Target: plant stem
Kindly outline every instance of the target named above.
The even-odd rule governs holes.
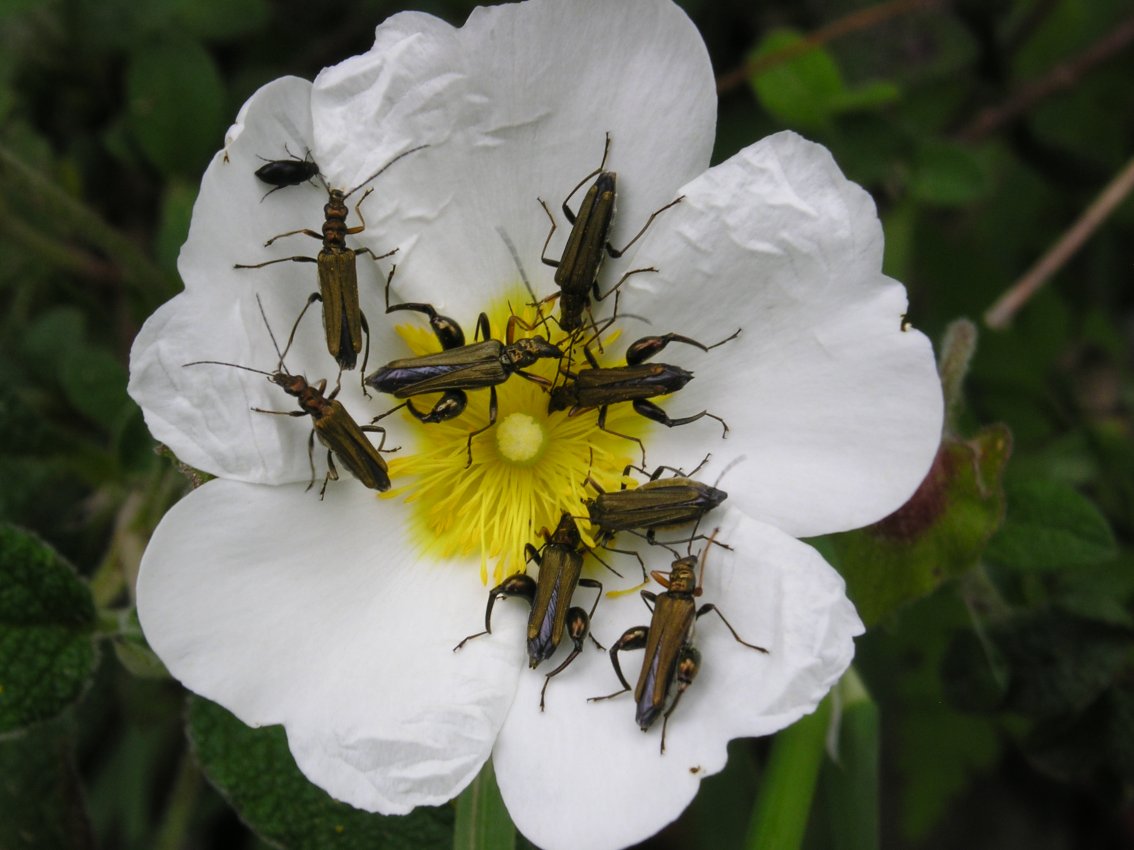
[[[830,846],[836,850],[877,850],[879,843],[879,793],[880,723],[878,709],[852,666],[836,687],[841,706],[838,728],[837,751],[833,760],[826,760],[823,765],[820,780],[830,831],[829,836]]]
[[[814,713],[801,719],[775,736],[769,761],[761,781],[759,796],[750,822],[745,844],[746,850],[795,850],[801,846],[808,821],[820,767],[822,763],[831,709],[829,695],[820,704]]]
[[[485,763],[480,773],[472,783],[458,798],[454,834],[453,850],[513,850],[516,832],[505,807],[496,783],[491,760]]]
[[[1077,220],[1027,273],[1012,285],[984,314],[985,324],[997,330],[1006,328],[1015,315],[1049,278],[1058,272],[1134,190],[1134,159],[1132,157]]]
[[[182,755],[174,785],[161,820],[153,846],[157,850],[178,850],[184,845],[185,837],[202,784],[202,776],[192,756],[186,752]]]

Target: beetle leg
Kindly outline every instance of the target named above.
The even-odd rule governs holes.
[[[355,206],[355,213],[361,224],[346,229],[346,233],[351,235],[362,232],[366,229],[365,221],[361,211],[361,207],[363,203],[367,198],[374,191],[373,187],[369,187],[364,193]]]
[[[650,266],[632,269],[624,273],[620,278],[606,293],[598,294],[598,287],[596,281],[594,297],[596,301],[603,301],[612,294],[617,294],[619,289],[631,276],[642,273],[654,273],[658,272],[658,268]]]
[[[588,702],[600,701],[613,698],[632,689],[625,677],[620,666],[617,653],[624,650],[644,649],[649,633],[649,626],[637,626],[626,630],[610,649],[609,654],[618,679],[625,686],[620,690],[604,696],[588,698]]]
[[[389,449],[384,448],[387,435],[387,431],[384,427],[371,424],[367,425],[359,425],[361,431],[372,433],[381,433],[381,438],[376,450],[391,453],[399,451],[401,447],[396,447]]]
[[[745,646],[768,655],[769,650],[763,647],[751,644],[743,640],[715,605],[711,603],[706,603],[700,607],[696,613],[697,618],[711,611],[717,613],[718,616],[730,631],[736,641]]]
[[[368,362],[370,342],[370,329],[365,315],[360,309],[359,314],[362,331],[365,335],[365,342],[364,357],[362,367],[360,371],[360,382],[362,387],[362,391],[365,398],[371,398],[370,394],[366,391],[365,377]]]
[[[592,619],[598,603],[602,596],[603,586],[599,581],[593,579],[581,578],[578,582],[578,586],[590,587],[597,588],[598,592],[590,610],[587,615],[588,622]],[[593,634],[588,632],[588,635],[597,648],[601,651],[605,651],[605,647],[600,644]]]
[[[645,590],[640,591],[640,595],[651,614],[654,610],[654,605],[656,602],[657,594],[653,592]]]
[[[472,462],[472,441],[474,437],[484,432],[493,426],[497,420],[498,406],[497,395],[495,386],[489,386],[490,395],[489,400],[489,420],[486,425],[469,433],[467,441],[467,457],[466,468],[470,467]]]
[[[305,492],[310,490],[313,487],[316,476],[315,466],[313,456],[316,429],[312,428],[308,441],[308,452],[311,477]]]
[[[455,320],[440,314],[429,304],[408,302],[394,305],[387,304],[386,313],[404,310],[419,312],[428,316],[430,325],[443,349],[448,350],[461,347],[465,344],[465,340],[463,331]]]
[[[290,236],[302,234],[323,241],[323,234],[308,228],[301,228],[294,230],[279,234],[270,238],[264,244],[264,248],[272,245],[276,240]],[[311,258],[306,258],[302,261],[318,261]],[[290,259],[299,259],[297,258],[287,258]]]
[[[677,662],[676,673],[676,682],[677,688],[673,701],[664,714],[660,750],[661,755],[665,753],[665,737],[669,717],[675,709],[682,695],[694,680],[699,670],[701,659],[700,652],[694,647],[687,644],[680,650]]]
[[[671,546],[668,542],[656,540],[654,529],[648,529],[645,533],[632,529],[626,529],[631,533],[644,539],[651,545],[659,545],[668,550],[676,558],[680,557],[680,553]],[[699,539],[695,536],[688,540]],[[684,540],[677,542],[688,542]]]
[[[659,214],[681,202],[685,196],[679,196],[679,197],[656,210],[651,214],[642,228],[622,249],[615,249],[608,241],[605,246],[606,250],[609,256],[616,259],[622,256],[647,230]]]
[[[574,225],[576,221],[576,214],[569,209],[569,202],[571,198],[585,183],[601,174],[605,167],[609,152],[611,139],[608,131],[605,138],[603,156],[599,166],[594,170],[581,179],[579,183],[575,186],[564,200],[562,204],[563,211],[570,224]]]
[[[478,316],[474,338],[474,343],[479,336],[481,340],[486,341],[492,338],[490,323],[486,313],[482,312]]]
[[[639,365],[660,352],[671,342],[680,342],[700,349],[707,352],[736,338],[742,332],[739,327],[733,334],[718,342],[708,346],[694,339],[675,333],[644,337],[636,341],[629,346],[626,353],[626,360],[628,365]]]
[[[639,399],[632,402],[634,410],[641,416],[669,427],[673,427],[690,423],[705,417],[711,418],[719,422],[723,428],[722,438],[726,438],[729,431],[727,423],[720,417],[707,411],[703,411],[694,415],[675,419],[670,417],[657,405],[647,399]]]
[[[714,538],[710,535],[699,534],[695,534],[688,538],[684,538],[668,541],[663,541],[656,538],[656,529],[650,529],[644,534],[630,529],[630,533],[635,534],[644,538],[652,545],[660,545],[665,547],[676,555],[678,554],[672,547],[679,544],[690,544],[694,541],[699,540],[703,540],[726,549],[733,552],[733,547]]]
[[[361,254],[369,254],[375,261],[391,257],[399,251],[397,247],[381,255],[377,255],[371,248],[361,247],[363,248],[347,249],[352,250],[356,257]]]
[[[263,409],[254,407],[249,410],[262,413],[276,415],[283,415],[295,417],[300,417],[308,415],[305,411],[301,410],[278,411]]]
[[[395,311],[404,310],[419,312],[428,316],[430,325],[435,335],[444,349],[448,350],[461,347],[466,343],[463,331],[456,321],[440,314],[429,304],[409,302],[393,305],[389,304],[389,292],[391,282],[396,270],[397,266],[393,265],[388,273],[385,289],[385,302],[387,314]]]
[[[302,256],[287,257],[275,259],[255,264],[234,264],[232,268],[243,269],[247,269],[260,268],[282,262],[303,262],[318,263],[318,258]],[[311,231],[294,231],[298,233],[304,232],[310,235],[316,235]],[[265,244],[272,244],[270,241]],[[283,235],[292,235],[290,234],[280,234]]]
[[[629,463],[624,469],[622,473],[623,477],[627,476],[632,469],[648,476],[648,480],[653,481],[657,480],[665,470],[669,470],[675,473],[675,477],[687,477],[683,470],[679,468],[667,465],[659,465],[652,473],[648,473],[644,468]]]
[[[541,253],[541,261],[546,265],[557,268],[560,264],[559,260],[546,257],[546,250],[554,233],[557,228],[557,224],[552,213],[545,202],[541,198],[537,198],[550,220],[551,226]],[[560,293],[557,292],[538,303],[543,303],[559,297]]]
[[[333,460],[333,453],[328,449],[327,456],[327,463],[328,469],[320,493],[320,501],[324,498],[327,487],[330,480],[338,480],[339,476]],[[311,435],[314,436],[314,430]]]
[[[524,549],[525,559],[525,564],[534,561],[538,566],[542,566],[542,558],[539,549],[527,542]]]
[[[589,625],[590,619],[586,611],[579,607],[572,607],[567,610],[564,630],[572,641],[573,647],[566,659],[555,669],[547,674],[540,695],[540,710],[543,711],[545,706],[545,694],[551,678],[564,670],[582,651],[584,643],[584,637],[589,634]]]
[[[409,400],[405,402],[406,409],[416,418],[423,423],[436,423],[449,420],[463,412],[467,403],[467,395],[463,390],[453,389],[445,392],[441,399],[435,404],[428,413],[423,413],[417,410]]]
[[[589,345],[584,345],[583,350],[584,356],[590,366],[595,369],[600,368],[597,360],[590,348]]]
[[[542,326],[545,331],[547,330],[547,324],[550,317],[543,317],[534,324],[529,323],[520,317],[512,313],[509,318],[506,327],[505,341],[510,346],[515,340],[515,327],[518,326],[527,331],[532,331]],[[531,306],[538,306],[544,302],[540,301]]]
[[[619,436],[638,444],[642,455],[642,466],[646,466],[646,451],[643,443],[639,438],[606,428],[605,422],[608,409],[608,405],[604,405],[599,408],[599,413],[597,423],[598,428],[616,436]],[[634,402],[635,409],[637,409],[638,402]]]
[[[601,564],[607,569],[620,578],[623,578],[622,574],[609,565],[609,564],[597,555],[593,549],[589,549],[590,554]]]
[[[604,542],[600,544],[605,550],[612,552],[634,556],[638,560],[642,573],[644,581],[648,579],[648,574],[643,560],[638,552],[631,550],[618,549],[610,546]]]
[[[536,583],[532,578],[524,573],[518,573],[510,576],[490,591],[485,616],[485,630],[466,637],[453,648],[454,652],[460,650],[468,641],[480,636],[491,633],[491,615],[495,602],[498,598],[517,597],[523,597],[531,605],[535,595]]]

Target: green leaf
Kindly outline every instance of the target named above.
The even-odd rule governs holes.
[[[1008,685],[1009,675],[1005,661],[995,645],[990,641],[982,640],[981,634],[967,630],[956,630],[941,662],[941,680],[943,691],[950,704],[966,712],[989,712],[999,708],[1003,701]]]
[[[812,130],[822,128],[828,121],[834,109],[834,103],[844,90],[841,74],[831,55],[821,48],[815,48],[759,72],[750,79],[750,84],[762,106],[770,113],[787,125]],[[803,36],[791,30],[777,30],[768,34],[749,55],[750,62],[795,46],[803,41]]]
[[[1128,683],[1114,689],[1109,696],[1110,710],[1106,730],[1108,745],[1107,750],[1116,770],[1127,782],[1134,781],[1134,689]]]
[[[802,50],[806,37],[792,30],[782,29],[770,32],[749,54],[748,61],[758,67],[750,77],[749,83],[758,100],[767,112],[789,126],[812,131],[829,129],[830,120],[835,114],[875,109],[895,101],[901,96],[898,87],[892,83],[880,81],[866,84],[856,89],[848,89],[832,54],[822,47],[812,46]],[[782,59],[774,59],[775,55],[797,48],[803,51]]]
[[[991,540],[986,555],[990,562],[1005,566],[1029,570],[1055,570],[1067,567],[1088,566],[1113,559],[1117,551],[1113,534],[1106,519],[1094,504],[1068,485],[1052,480],[1018,480],[1010,478],[1007,483],[1007,511],[1004,525]]]
[[[196,185],[183,181],[173,180],[167,185],[163,200],[159,228],[156,238],[155,252],[160,265],[172,274],[177,274],[177,261],[181,247],[187,239],[192,212],[197,193]]]
[[[195,41],[180,39],[146,46],[134,54],[128,70],[129,126],[139,145],[152,162],[168,175],[197,175],[221,141],[224,126],[225,90],[212,57]]]
[[[832,109],[839,112],[848,112],[872,110],[900,100],[901,93],[899,88],[895,83],[884,81],[875,81],[854,89],[840,91],[831,101]]]
[[[902,508],[873,526],[831,537],[838,567],[847,582],[849,595],[867,625],[872,625],[900,605],[929,593],[947,579],[963,574],[976,563],[1003,514],[1002,472],[1011,448],[1011,437],[1006,427],[997,425],[985,429],[969,440],[945,439],[925,481]]]
[[[92,637],[95,625],[95,608],[86,585],[54,550],[33,535],[10,526],[0,526],[0,733],[10,732],[54,716],[78,699],[92,676],[96,655]]]
[[[726,765],[722,771],[704,779],[685,819],[689,828],[681,843],[683,850],[719,850],[723,848],[741,847],[748,826],[742,815],[750,809],[758,787],[758,772],[751,739],[734,739],[728,743]]]
[[[1000,753],[1002,734],[985,716],[958,714],[944,698],[940,674],[949,639],[957,630],[972,626],[972,611],[961,597],[962,582],[957,582],[896,612],[883,629],[874,629],[857,641],[855,666],[866,678],[886,719],[886,748],[896,775],[888,787],[896,790],[895,812],[887,814],[901,824],[901,837],[893,846],[914,846],[914,839],[923,839],[962,794],[970,788],[977,776],[994,766]]]
[[[951,803],[971,782],[973,774],[984,772],[992,767],[999,753],[998,733],[983,719],[956,714],[944,708],[922,705],[919,711],[906,714],[898,722],[898,741],[894,747],[895,754],[902,780],[903,811],[901,820],[904,837],[911,840],[923,838],[938,821]]]
[[[125,669],[136,677],[144,679],[169,679],[170,675],[167,669],[145,640],[138,619],[136,609],[119,612],[119,628],[112,645],[116,656]]]
[[[58,372],[61,359],[82,346],[86,331],[86,318],[79,309],[71,307],[58,307],[46,311],[31,323],[24,335],[22,343],[23,351],[28,360],[34,363],[41,363],[48,367],[45,371],[53,374]]]
[[[210,780],[238,811],[245,822],[265,840],[292,850],[381,850],[447,848],[451,847],[453,822],[452,809],[419,807],[407,816],[385,817],[361,811],[333,799],[301,775],[289,751],[282,726],[250,729],[221,707],[201,698],[191,697],[188,712],[188,732],[199,762]]]
[[[270,8],[265,0],[173,0],[172,7],[175,15],[190,33],[205,39],[228,39],[260,29],[269,19]]]
[[[0,847],[4,850],[90,850],[95,844],[85,807],[84,794],[74,752],[74,721],[65,716],[0,741]]]
[[[1106,690],[1134,656],[1134,633],[1131,629],[1093,621],[1052,610],[1000,622],[990,630],[990,636],[1002,655],[1010,673],[1005,707],[1030,716],[1047,717],[1080,711]]]
[[[980,160],[969,150],[959,145],[938,141],[929,141],[922,144],[916,152],[910,186],[910,193],[919,200],[943,206],[963,206],[980,198],[990,191],[991,183]]]
[[[69,402],[86,417],[106,430],[111,430],[132,405],[126,392],[128,376],[125,367],[107,350],[91,346],[69,349],[61,364],[59,379]]]

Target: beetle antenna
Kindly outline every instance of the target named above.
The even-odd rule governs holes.
[[[703,585],[703,579],[706,561],[707,561],[707,553],[711,546],[715,541],[716,536],[720,530],[719,525],[710,535],[701,553],[701,573],[698,579],[696,595],[699,595]]]
[[[367,178],[344,195],[344,200],[349,197],[356,191],[372,181],[399,160],[412,153],[428,147],[428,144],[422,144],[404,151],[396,156]]]
[[[724,477],[732,468],[746,459],[746,455],[739,455],[727,464],[721,472],[713,486],[716,488]],[[708,460],[708,455],[705,459]]]
[[[224,361],[205,360],[193,361],[181,365],[185,367],[196,365],[223,365],[248,371],[272,377],[274,373]]]
[[[503,226],[497,225],[495,229],[507,248],[519,272],[521,279],[525,286],[533,302],[537,302],[537,298],[523,266],[518,252],[512,240]]]
[[[287,349],[281,352],[267,317],[266,312],[258,292],[256,296],[257,305],[274,348],[279,357],[279,363],[277,369],[283,372],[283,361]],[[294,337],[295,327],[293,327],[291,336]],[[291,339],[289,336],[288,347],[290,349]],[[307,308],[305,307],[303,312],[300,313],[300,319]],[[298,325],[298,318],[296,323]]]

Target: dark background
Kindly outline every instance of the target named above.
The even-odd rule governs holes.
[[[984,328],[981,317],[1072,225],[1134,153],[1134,9],[1119,0],[977,0],[869,3],[852,0],[682,2],[705,37],[721,86],[716,162],[769,133],[788,126],[828,145],[846,174],[873,192],[887,235],[886,271],[908,285],[913,323],[938,342],[950,321],[969,316],[981,329],[957,425],[960,437],[1003,422],[1014,440],[1006,475],[1007,524],[988,547],[978,531],[957,531],[971,550],[937,590],[881,615],[860,646],[856,666],[875,700],[881,783],[865,805],[881,807],[881,846],[889,848],[1114,848],[1134,846],[1134,667],[1131,663],[1134,506],[1134,446],[1131,442],[1134,204],[1121,203],[1003,330]],[[296,838],[240,795],[241,773],[200,772],[185,743],[185,693],[152,664],[130,618],[132,584],[141,552],[160,515],[191,485],[171,458],[159,455],[125,389],[128,347],[145,317],[180,289],[175,264],[201,174],[243,101],[261,84],[286,73],[306,77],[370,46],[375,24],[403,7],[375,1],[336,4],[250,0],[0,0],[0,521],[34,531],[88,579],[96,611],[97,671],[77,703],[24,733],[0,738],[0,847],[196,848],[263,847],[208,780],[220,785],[261,833],[296,847],[357,846]],[[734,742],[727,772],[706,781],[695,805],[648,847],[739,847],[771,743]],[[279,738],[247,739],[222,716],[197,707],[197,746],[220,740],[267,760],[280,757]],[[823,778],[805,844],[810,848],[870,847],[871,835],[834,827]],[[1098,533],[1052,553],[1041,531],[1070,510]],[[424,2],[413,7],[460,25],[473,3]],[[369,846],[448,846],[427,832]],[[794,57],[783,50],[810,33],[816,50]],[[834,561],[843,550],[836,541],[819,541]],[[1000,499],[999,475],[984,484]]]

